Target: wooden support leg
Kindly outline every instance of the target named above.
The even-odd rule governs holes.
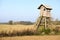
[[[47,25],[46,22],[46,16],[45,19],[45,24],[44,28],[45,30]]]

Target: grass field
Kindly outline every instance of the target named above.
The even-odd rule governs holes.
[[[18,36],[27,35],[31,35],[35,34],[36,28],[35,29],[34,25],[10,25],[6,24],[8,25],[4,24],[5,25],[1,24],[0,27],[0,37],[13,36]]]
[[[7,32],[7,33],[15,31],[21,31],[29,29],[30,30],[35,30],[35,29],[34,25],[2,25],[4,24],[0,25],[0,34],[3,30],[3,32]]]
[[[36,36],[32,35],[34,36],[19,36],[7,37],[9,36],[5,37],[0,37],[0,40],[60,40],[60,35],[43,35],[45,36],[39,35],[40,36],[34,35]],[[28,29],[34,31],[32,30],[36,30],[37,29],[33,26],[35,25],[5,25],[1,24],[0,27],[0,33],[3,32],[9,33],[8,34],[13,32],[14,31],[23,31]]]

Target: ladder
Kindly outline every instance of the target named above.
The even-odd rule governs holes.
[[[41,21],[43,17],[44,16],[40,17],[39,17],[35,24],[35,27],[38,29],[41,23]]]

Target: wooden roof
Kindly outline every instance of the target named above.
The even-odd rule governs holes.
[[[38,9],[42,8],[40,7],[43,6],[47,9],[52,10],[52,8],[51,7],[47,5],[41,4],[38,8]]]

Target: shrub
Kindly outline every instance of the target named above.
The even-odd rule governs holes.
[[[55,28],[54,30],[53,28],[54,33],[56,34],[60,34],[60,32],[59,28]]]
[[[44,26],[40,26],[42,27],[39,27],[37,31],[38,31],[38,34],[50,34],[51,30],[49,28],[45,29]]]
[[[44,30],[45,34],[50,34],[51,30],[49,28]]]

